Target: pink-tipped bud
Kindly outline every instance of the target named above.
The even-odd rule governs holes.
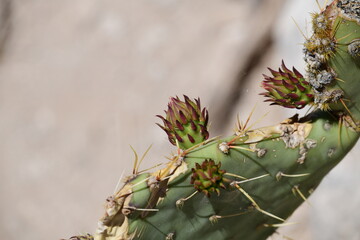
[[[209,135],[207,130],[208,116],[208,112],[205,108],[201,109],[200,103],[200,99],[196,99],[193,101],[188,97],[184,95],[184,101],[182,101],[177,97],[172,97],[169,102],[165,117],[157,115],[163,122],[163,126],[159,125],[167,134],[170,142],[174,145],[178,145],[181,149],[187,149],[208,139]]]
[[[304,107],[309,104],[312,104],[314,100],[312,90],[310,85],[298,71],[294,67],[292,71],[286,67],[282,60],[281,68],[278,72],[268,68],[273,76],[271,77],[264,75],[264,79],[261,86],[268,91],[260,94],[269,98],[266,101],[272,102],[272,105],[279,105],[288,108],[295,108],[300,109]]]

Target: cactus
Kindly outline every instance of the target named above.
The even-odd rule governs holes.
[[[348,153],[358,140],[360,129],[360,95],[356,93],[360,87],[360,0],[335,0],[320,12],[312,15],[313,36],[305,40],[304,47],[305,60],[307,65],[304,75],[295,69],[289,70],[283,62],[279,71],[270,70],[272,77],[266,75],[262,85],[266,92],[262,94],[273,104],[291,108],[300,108],[310,105],[314,110],[309,114],[300,118],[296,115],[276,125],[252,130],[244,124],[239,123],[234,135],[224,138],[210,138],[207,127],[208,117],[207,109],[201,109],[199,99],[192,100],[185,96],[183,102],[179,97],[171,98],[165,117],[160,116],[164,125],[159,125],[168,135],[170,143],[177,146],[178,150],[170,159],[166,166],[154,172],[140,173],[136,171],[126,179],[123,187],[106,201],[104,215],[100,220],[95,234],[75,237],[70,239],[117,240],[121,239],[170,240],[204,239],[208,240],[231,239],[240,239],[253,240],[265,239],[273,233],[277,227],[289,224],[286,220],[310,195],[320,183],[324,176]]]

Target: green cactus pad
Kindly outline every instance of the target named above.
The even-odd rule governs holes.
[[[297,122],[291,123],[285,123],[271,127],[248,131],[243,137],[233,136],[226,139],[216,140],[188,152],[184,157],[180,165],[174,161],[170,163],[175,171],[171,171],[173,176],[163,187],[166,193],[165,197],[159,197],[156,206],[157,212],[150,212],[143,218],[129,218],[126,223],[128,231],[126,236],[134,236],[129,239],[165,239],[169,234],[178,240],[195,239],[246,239],[253,240],[264,239],[275,230],[274,226],[283,223],[282,219],[288,218],[291,214],[318,185],[322,179],[339,161],[354,144],[359,135],[343,125],[339,135],[339,127],[331,115],[319,112]],[[221,196],[213,195],[207,197],[203,194],[194,194],[194,188],[191,183],[192,179],[193,169],[200,169],[205,160],[210,158],[221,163],[221,169],[225,170],[232,186],[222,191]],[[132,203],[140,206],[144,201],[137,202],[132,199],[139,199],[136,195],[148,192],[148,188],[135,192],[128,197]],[[228,154],[223,153],[219,148],[219,144],[225,142],[231,142]],[[174,207],[179,199],[186,199],[181,208]],[[258,149],[265,149],[269,151],[263,156],[258,156]]]

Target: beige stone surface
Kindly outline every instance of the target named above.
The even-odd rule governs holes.
[[[30,240],[57,239],[92,231],[96,228],[97,219],[102,215],[102,205],[107,196],[112,194],[120,177],[130,173],[134,159],[130,145],[141,154],[153,143],[152,148],[142,165],[144,169],[164,160],[171,150],[164,133],[153,123],[157,121],[154,115],[162,113],[169,96],[186,94],[193,97],[201,97],[203,105],[210,107],[213,134],[228,133],[235,122],[231,120],[239,112],[245,117],[257,101],[258,105],[254,118],[261,116],[267,106],[256,94],[261,91],[258,87],[261,75],[266,66],[276,67],[285,56],[294,65],[300,62],[299,53],[280,50],[286,38],[292,41],[294,46],[302,41],[290,17],[284,20],[277,19],[296,2],[288,0],[283,8],[280,0],[132,0],[11,0],[11,23],[1,55],[0,68],[0,196],[0,232],[3,239],[12,240],[25,238]],[[289,112],[274,108],[261,125],[267,125],[283,118]],[[315,237],[317,230],[306,230],[297,235],[293,231],[286,234],[297,239],[326,239]],[[310,224],[318,220],[309,219],[309,211],[305,209],[299,215],[306,223],[301,228],[312,229]],[[237,81],[242,81],[239,95],[229,104],[227,96],[239,85]],[[260,46],[263,52],[251,67],[247,67],[250,59]],[[285,31],[298,34],[279,34],[278,26],[286,26]],[[229,110],[229,118],[224,120],[221,115],[221,110]],[[292,9],[301,14],[300,21],[304,16],[304,10]],[[300,235],[312,231],[307,236]]]

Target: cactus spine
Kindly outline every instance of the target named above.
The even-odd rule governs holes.
[[[301,108],[307,105],[316,106],[317,110],[299,119],[296,115],[274,126],[257,129],[249,129],[240,124],[235,134],[223,139],[216,138],[208,139],[207,121],[208,117],[207,111],[201,109],[199,100],[192,101],[186,96],[182,102],[179,98],[172,98],[165,117],[160,117],[165,125],[160,126],[167,134],[171,143],[178,147],[178,153],[172,156],[165,167],[152,173],[135,174],[127,179],[122,189],[113,196],[107,199],[104,216],[100,219],[98,228],[94,236],[79,236],[71,239],[117,240],[121,239],[170,240],[205,239],[209,240],[230,239],[240,239],[253,240],[265,239],[274,232],[277,227],[282,225],[293,212],[316,188],[324,177],[351,149],[359,138],[360,127],[360,96],[357,92],[360,87],[360,17],[358,13],[360,1],[356,0],[347,1],[335,0],[319,13],[312,15],[313,34],[304,44],[305,60],[307,64],[306,72],[304,76],[294,69],[290,71],[283,63],[279,72],[271,70],[272,77],[266,76],[262,85],[267,92],[263,94],[275,104],[291,108]]]

